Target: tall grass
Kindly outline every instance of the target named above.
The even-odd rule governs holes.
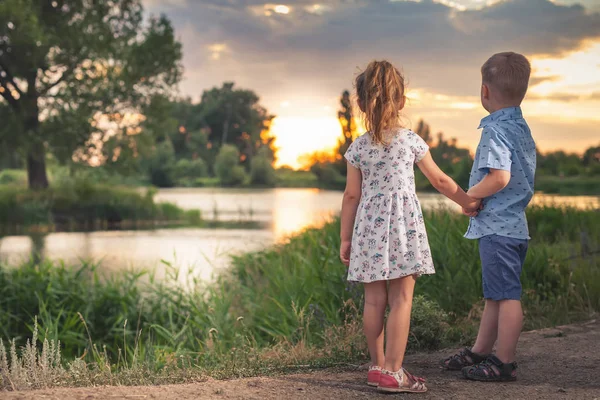
[[[132,383],[173,381],[181,378],[174,369],[188,377],[199,371],[219,377],[249,375],[302,365],[317,366],[351,362],[366,355],[360,320],[362,288],[345,282],[346,270],[338,260],[339,220],[318,229],[311,229],[274,248],[233,258],[231,268],[209,285],[190,278],[189,287],[184,289],[177,283],[182,281],[174,267],[168,279],[158,282],[148,273],[125,272],[102,278],[99,266],[85,264],[76,268],[49,262],[32,263],[14,267],[0,266],[0,336],[5,342],[15,339],[15,348],[25,345],[35,328],[34,315],[37,319],[39,342],[59,343],[64,360],[84,360],[96,372],[85,372],[86,376],[103,376],[92,383],[107,382]],[[600,212],[569,209],[531,208],[529,218],[533,238],[523,274],[524,302],[527,329],[591,318],[600,308],[600,259],[596,254],[600,240]],[[430,349],[471,340],[482,305],[479,260],[476,243],[462,238],[467,219],[448,211],[427,212],[426,219],[437,274],[418,279],[412,319],[409,350]],[[64,383],[73,381],[66,363]],[[126,379],[118,371],[137,378]]]

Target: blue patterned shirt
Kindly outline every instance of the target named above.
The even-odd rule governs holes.
[[[481,139],[477,149],[470,177],[469,187],[476,185],[488,174],[490,169],[496,169],[510,171],[511,177],[508,185],[501,191],[483,200],[484,207],[477,217],[471,218],[465,237],[471,239],[475,239],[494,234],[519,239],[530,239],[525,213],[525,209],[529,203],[534,193],[534,179],[536,164],[536,146],[528,126],[522,115],[521,107],[511,107],[499,110],[482,119],[479,128],[483,128]]]

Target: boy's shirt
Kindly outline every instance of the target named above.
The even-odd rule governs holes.
[[[536,166],[536,146],[528,126],[522,115],[521,107],[512,107],[499,110],[482,119],[479,128],[483,128],[481,140],[477,149],[470,177],[469,187],[473,186],[480,182],[489,172],[489,168],[510,171],[511,177],[508,185],[501,191],[483,200],[484,207],[477,217],[471,218],[465,237],[471,239],[475,239],[494,234],[519,239],[529,239],[529,233],[525,213],[525,209],[529,203],[534,193],[534,178]]]

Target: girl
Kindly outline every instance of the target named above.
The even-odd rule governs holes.
[[[354,141],[345,154],[348,163],[347,182],[342,209],[340,257],[348,269],[348,280],[362,282],[365,290],[364,325],[371,361],[366,383],[385,392],[426,392],[424,379],[413,376],[402,367],[408,337],[414,286],[418,275],[435,273],[420,205],[415,192],[414,167],[415,162],[427,178],[437,190],[463,207],[463,212],[473,214],[477,212],[480,202],[471,198],[450,178],[440,170],[430,155],[427,144],[415,132],[400,127],[399,114],[406,104],[404,78],[396,68],[386,61],[370,63],[364,72],[358,76],[355,83],[359,107],[363,114],[368,132]],[[384,315],[388,303],[390,308],[387,324],[387,342],[384,356]]]

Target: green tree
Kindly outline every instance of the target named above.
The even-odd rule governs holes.
[[[267,147],[263,147],[258,152],[256,156],[252,159],[251,163],[250,176],[252,184],[270,186],[274,185],[276,182],[275,169],[274,171],[272,154]]]
[[[166,140],[156,145],[151,155],[143,160],[143,164],[145,165],[151,183],[158,187],[173,187],[175,183],[176,162],[173,147],[170,141]]]
[[[234,145],[241,154],[241,163],[248,168],[252,159],[259,149],[264,146],[272,147],[273,140],[264,136],[269,128],[270,123],[274,117],[268,114],[267,110],[259,104],[259,97],[252,91],[248,90],[234,89],[234,83],[223,83],[222,88],[214,88],[203,93],[201,101],[200,114],[208,132],[208,140],[215,152],[222,146],[228,144]]]
[[[207,176],[207,169],[206,165],[202,159],[198,158],[194,160],[182,159],[178,160],[175,166],[175,175],[177,180],[181,180],[183,178],[199,178]]]
[[[423,120],[421,118],[418,123],[415,133],[416,133],[429,145],[431,145],[433,141],[431,134],[430,126]]]
[[[543,155],[538,152],[538,168],[541,174],[560,176],[573,176],[580,175],[584,169],[584,162],[578,154],[570,154],[563,151],[555,151]]]
[[[587,149],[584,153],[583,158],[583,163],[588,169],[589,175],[600,175],[600,146],[594,146],[596,147],[591,147]]]
[[[221,148],[216,158],[215,169],[216,174],[223,186],[236,186],[244,183],[246,176],[245,170],[240,164],[240,154],[237,148],[232,145],[223,145]]]
[[[144,22],[141,0],[3,0],[0,4],[0,95],[16,116],[14,126],[10,133],[0,129],[0,141],[9,143],[11,149],[18,149],[25,158],[30,188],[43,188],[48,186],[45,156],[49,150],[62,161],[70,160],[76,148],[95,146],[110,134],[126,114],[137,114],[154,93],[169,93],[181,76],[181,46],[175,39],[171,24],[164,16]]]
[[[175,121],[175,126],[169,129],[169,137],[174,147],[177,159],[183,159],[193,160],[200,159],[209,167],[209,172],[214,173],[213,168],[217,149],[209,141],[209,130],[204,119],[204,105],[200,103],[195,104],[188,98],[173,103],[171,116]]]

